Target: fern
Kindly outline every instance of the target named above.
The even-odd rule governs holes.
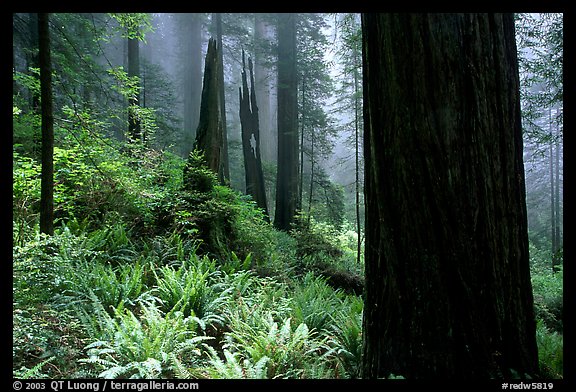
[[[334,315],[337,309],[341,308],[342,304],[342,300],[338,297],[339,292],[335,292],[331,287],[327,285],[325,279],[310,272],[305,275],[302,282],[296,289],[292,298],[293,316],[298,323],[305,323],[312,328],[320,332],[327,331],[334,322]]]
[[[39,363],[30,369],[23,367],[18,370],[13,370],[13,377],[19,379],[32,379],[51,378],[41,371],[42,367],[53,360],[55,357],[53,356]]]
[[[96,308],[100,316],[92,320],[92,329],[100,339],[85,347],[88,357],[80,360],[100,372],[97,376],[105,378],[125,377],[138,378],[157,378],[170,375],[174,369],[178,370],[178,364],[174,359],[184,358],[188,359],[200,356],[199,344],[203,341],[211,338],[203,336],[193,336],[198,322],[194,317],[184,317],[182,312],[174,310],[164,314],[154,306],[141,306],[138,316],[128,309],[122,307],[116,308],[114,318],[102,310],[101,306]]]
[[[268,368],[267,378],[297,378],[306,376],[306,370],[311,364],[320,359],[320,352],[322,348],[322,342],[316,339],[314,332],[309,330],[305,323],[300,324],[293,330],[290,317],[283,320],[281,326],[274,321],[271,312],[260,318],[260,325],[251,325],[239,319],[233,319],[232,332],[227,333],[227,343],[222,347],[236,352],[257,363],[263,358],[267,358]]]
[[[210,366],[205,369],[206,376],[210,378],[219,379],[266,379],[268,371],[267,365],[269,358],[265,356],[259,359],[256,363],[252,363],[250,359],[244,358],[238,353],[233,353],[225,349],[223,351],[224,359],[220,358],[212,347],[207,346],[210,357]]]
[[[183,313],[185,317],[197,317],[199,324],[204,331],[208,325],[220,325],[224,324],[224,319],[220,314],[226,302],[227,292],[214,290],[215,280],[218,275],[213,261],[206,257],[199,259],[191,256],[191,259],[179,268],[168,266],[161,267],[158,274],[154,271],[157,286],[154,292],[162,302],[162,308],[166,311],[177,310]]]

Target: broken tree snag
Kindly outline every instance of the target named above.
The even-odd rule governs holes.
[[[218,48],[215,40],[210,38],[206,55],[204,76],[200,110],[200,116],[193,150],[197,149],[203,152],[207,166],[217,175],[220,183],[224,183],[222,159],[222,123],[220,105],[219,83],[221,83],[218,73],[218,68],[220,64],[218,60]]]
[[[245,54],[242,50],[242,82],[243,86],[239,90],[240,107],[239,111],[241,123],[242,142],[245,167],[246,193],[252,196],[258,207],[264,211],[266,220],[269,221],[263,172],[261,162],[258,109],[255,92],[252,61],[249,57],[248,63],[251,85],[249,91],[245,67]]]

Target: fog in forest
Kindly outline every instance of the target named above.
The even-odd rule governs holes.
[[[366,293],[365,247],[368,197],[380,197],[381,191],[368,195],[364,156],[388,156],[388,151],[364,151],[367,95],[365,27],[360,13],[52,13],[42,32],[43,14],[13,13],[13,225],[15,280],[19,297],[15,302],[15,375],[65,377],[288,378],[360,378],[364,334],[362,293]],[[562,351],[563,185],[563,15],[558,13],[514,13],[516,53],[518,68],[528,245],[539,340],[540,363],[553,378],[562,378]],[[57,321],[58,335],[79,336],[65,355],[52,348],[54,338],[26,325],[42,324],[34,315],[41,301],[54,301],[78,314],[79,322]],[[43,227],[45,183],[42,172],[47,156],[42,143],[50,139],[45,114],[52,116],[53,209],[48,230]],[[263,348],[293,344],[293,357],[279,359]],[[129,331],[137,331],[149,347],[136,354],[122,349],[135,346]],[[50,260],[60,258],[43,273],[31,273],[30,260]],[[157,337],[147,337],[162,321],[172,323]],[[61,263],[67,275],[60,280],[50,278]],[[46,363],[53,360],[64,371],[46,370]],[[43,232],[59,238],[44,247]],[[51,86],[49,106],[45,98],[47,81]],[[443,147],[460,146],[458,139]],[[89,271],[85,277],[70,271]],[[160,340],[172,344],[156,348]],[[407,117],[405,123],[424,121]],[[44,249],[59,249],[55,256]]]
[[[298,21],[297,44],[298,50],[297,73],[299,116],[299,132],[303,134],[303,193],[309,192],[311,161],[316,165],[316,180],[319,186],[312,198],[320,203],[326,192],[336,192],[348,207],[354,203],[355,181],[355,116],[359,116],[356,126],[361,135],[362,127],[360,21],[358,15],[332,14],[301,14]],[[151,13],[148,30],[140,43],[141,53],[142,105],[154,109],[161,125],[155,136],[159,147],[169,149],[185,157],[190,150],[198,122],[205,54],[209,38],[216,36],[213,14],[184,14]],[[260,113],[261,148],[269,198],[273,196],[273,186],[277,156],[277,119],[276,115],[277,53],[274,16],[263,14],[222,14],[222,49],[223,55],[227,129],[230,148],[231,176],[231,187],[244,191],[243,161],[240,152],[241,146],[238,89],[241,85],[242,49],[255,63],[256,95]],[[562,203],[562,143],[549,147],[550,141],[562,137],[558,121],[563,106],[556,104],[530,123],[525,137],[525,160],[528,209],[531,232],[539,245],[547,237],[550,199],[550,165],[558,165],[560,184],[560,210]],[[100,64],[127,68],[127,43],[120,33],[109,33],[109,41],[101,43]],[[528,61],[533,61],[534,55],[547,49],[541,47],[527,47],[520,50]],[[545,82],[531,85],[526,94],[545,94]],[[106,15],[94,15],[94,20],[99,20],[112,32],[113,23],[104,21]],[[345,219],[354,222],[353,209],[347,208]],[[532,24],[541,24],[539,14],[530,14]],[[550,148],[559,151],[558,163],[550,155]],[[360,154],[359,169],[362,173],[362,147],[360,138],[359,145]],[[531,127],[542,130],[534,139]],[[315,152],[311,152],[311,138],[315,138]],[[118,128],[116,135],[121,137],[123,130]],[[358,77],[355,93],[354,74]]]

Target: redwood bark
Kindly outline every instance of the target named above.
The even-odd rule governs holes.
[[[220,107],[219,70],[218,51],[217,42],[210,38],[206,56],[201,105],[200,108],[200,117],[195,139],[194,148],[202,151],[207,165],[218,177],[220,183],[224,182],[222,162],[222,123]]]
[[[279,230],[289,231],[295,216],[298,203],[299,158],[298,153],[299,144],[298,139],[297,86],[296,57],[296,27],[295,14],[278,14],[278,92],[277,96],[278,102],[278,151],[275,218],[274,224]]]
[[[387,377],[393,374],[411,378],[497,378],[538,374],[538,364],[529,262],[518,72],[513,14],[362,14],[363,41],[364,137],[366,207],[364,342],[363,377],[368,378]]]

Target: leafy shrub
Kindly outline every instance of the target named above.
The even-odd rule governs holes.
[[[559,332],[563,332],[563,271],[554,272],[550,269],[536,271],[532,269],[532,282],[536,317],[543,320],[547,328]]]
[[[211,192],[218,183],[217,175],[212,170],[207,167],[203,153],[198,150],[193,150],[190,154],[184,168],[183,177],[183,181],[185,189],[191,192],[206,193]]]
[[[39,164],[32,158],[26,157],[20,154],[16,151],[13,151],[13,184],[12,188],[13,200],[13,205],[12,209],[13,215],[13,236],[14,244],[22,246],[24,242],[33,238],[35,225],[39,215],[40,183],[40,175],[41,169]]]
[[[297,257],[301,258],[307,256],[314,256],[324,254],[331,258],[338,258],[342,256],[342,251],[334,239],[338,237],[338,231],[330,225],[316,222],[313,217],[307,217],[301,214],[296,217],[294,227],[290,232],[297,242]]]

